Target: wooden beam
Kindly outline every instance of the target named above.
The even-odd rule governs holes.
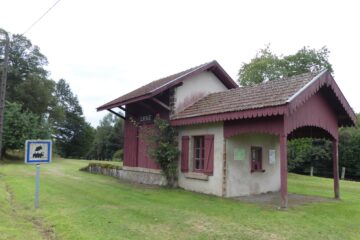
[[[156,110],[152,107],[150,107],[152,106],[144,102],[139,102],[139,104],[143,106],[149,110],[150,111],[154,113],[156,113]]]
[[[122,115],[110,109],[107,109],[108,111],[121,118],[125,120],[125,116]]]
[[[154,98],[150,98],[155,102],[169,111],[170,111],[170,107],[159,100],[157,98],[153,97]]]
[[[122,107],[123,106],[118,106],[118,108],[124,111],[125,112],[126,112],[126,108]]]

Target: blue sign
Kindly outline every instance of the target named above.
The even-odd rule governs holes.
[[[50,140],[27,140],[25,144],[25,163],[28,164],[36,164],[47,163],[51,163],[51,161],[52,155],[51,157],[52,149],[52,141]]]

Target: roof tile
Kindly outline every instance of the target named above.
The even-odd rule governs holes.
[[[282,105],[292,96],[315,77],[319,73],[306,73],[283,79],[270,81],[253,86],[236,88],[221,92],[213,93],[208,95],[196,102],[191,106],[173,116],[172,119],[178,119],[201,116],[206,115],[223,113],[254,109]]]

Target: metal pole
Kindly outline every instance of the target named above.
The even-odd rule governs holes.
[[[4,43],[4,48],[3,50],[4,58],[2,66],[2,73],[0,87],[0,159],[2,159],[2,146],[3,126],[4,119],[5,105],[6,84],[7,79],[7,75],[9,52],[9,37],[7,32],[0,28],[0,41]],[[1,39],[2,37],[5,39]],[[1,50],[0,53],[2,52]]]
[[[39,196],[40,180],[40,164],[36,164],[36,185],[35,200],[35,208],[38,208],[39,204]]]

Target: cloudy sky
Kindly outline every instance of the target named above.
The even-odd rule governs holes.
[[[333,65],[335,79],[356,113],[360,111],[360,78],[358,73],[360,50],[360,1],[317,1],[313,0],[289,1],[253,1],[169,0],[165,1],[153,0],[149,1],[131,0],[61,0],[41,21],[25,34],[34,44],[39,46],[42,52],[49,60],[48,70],[54,80],[64,79],[69,82],[73,92],[77,95],[84,110],[85,118],[95,127],[106,112],[97,113],[95,108],[152,80],[216,59],[235,80],[242,62],[249,62],[258,49],[270,43],[274,53],[288,55],[305,46],[318,49],[326,45],[330,51],[330,61]],[[0,27],[12,33],[22,33],[57,0],[0,0]]]

